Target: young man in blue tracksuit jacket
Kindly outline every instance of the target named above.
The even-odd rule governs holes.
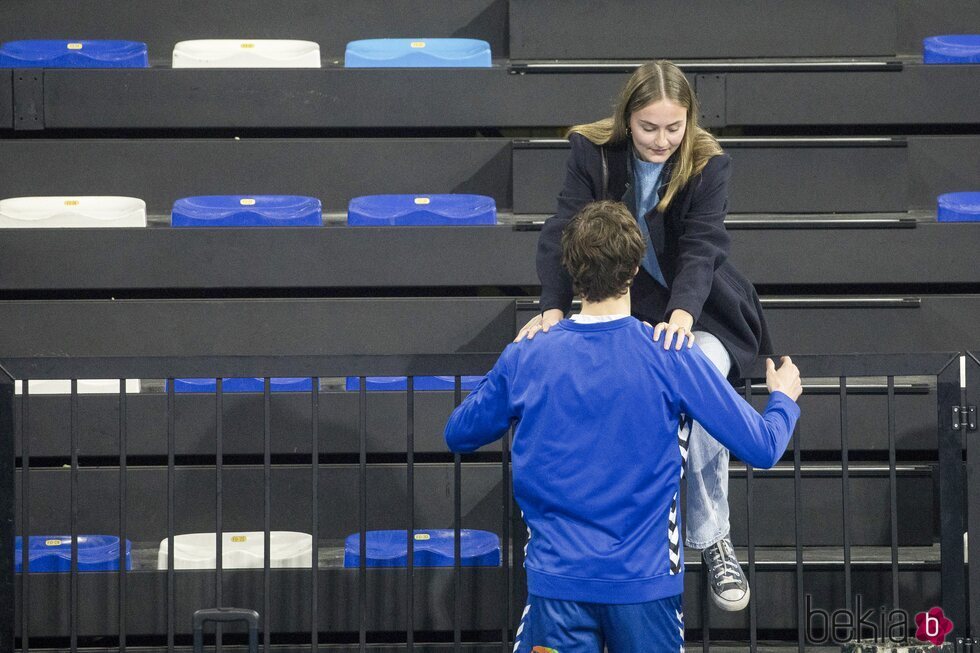
[[[783,454],[800,412],[795,401],[801,393],[799,372],[786,356],[779,370],[767,360],[768,405],[762,416],[744,401],[691,340],[672,349],[659,342],[665,323],[653,328],[630,316],[629,288],[645,248],[635,218],[618,202],[596,202],[585,207],[564,230],[562,260],[584,302],[581,314],[558,323],[548,334],[509,345],[483,381],[452,414],[444,432],[450,450],[470,452],[503,436],[513,422],[516,426],[512,450],[514,493],[530,532],[525,564],[530,599],[515,638],[516,653],[600,653],[605,645],[611,653],[683,650],[683,552],[678,497],[686,451],[684,415],[701,423],[712,435],[744,461],[758,468],[771,468]]]

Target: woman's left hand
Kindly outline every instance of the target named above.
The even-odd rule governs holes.
[[[693,315],[681,309],[675,309],[671,314],[669,322],[658,323],[654,329],[654,341],[658,343],[662,334],[664,338],[664,349],[669,349],[674,341],[675,334],[677,336],[676,340],[675,349],[680,350],[683,346],[686,338],[688,349],[693,346],[695,339],[691,330],[694,324]]]

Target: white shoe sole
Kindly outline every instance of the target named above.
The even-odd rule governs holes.
[[[751,588],[749,586],[744,596],[739,601],[727,601],[718,596],[709,588],[708,590],[714,604],[723,611],[734,612],[740,611],[746,608],[750,599]]]

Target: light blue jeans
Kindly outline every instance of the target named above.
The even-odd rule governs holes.
[[[692,423],[688,440],[688,454],[686,472],[686,513],[683,520],[686,528],[685,546],[700,550],[708,547],[729,535],[728,475],[729,451],[713,437],[697,422]],[[702,331],[694,331],[695,342],[724,377],[728,375],[731,365],[730,356],[720,341],[710,333]]]

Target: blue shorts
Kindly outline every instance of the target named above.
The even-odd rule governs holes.
[[[683,652],[684,631],[681,595],[638,604],[599,604],[543,598],[531,594],[515,637],[514,653],[602,653],[604,646],[611,653]]]

